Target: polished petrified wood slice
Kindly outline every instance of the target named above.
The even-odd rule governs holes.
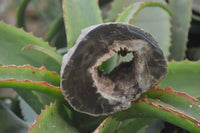
[[[158,44],[150,34],[132,25],[120,23],[106,23],[103,24],[92,26],[83,30],[76,43],[63,58],[63,62],[61,70],[61,90],[66,99],[75,110],[95,116],[108,114],[129,108],[131,106],[131,102],[137,99],[141,93],[156,85],[167,73],[167,64],[163,52]],[[132,53],[134,57],[130,62],[123,62],[116,66],[109,74],[99,70],[99,66],[103,63],[102,62],[107,60],[116,54],[118,53],[124,56],[128,53]]]

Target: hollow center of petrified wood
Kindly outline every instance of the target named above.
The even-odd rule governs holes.
[[[122,102],[126,102],[136,98],[137,94],[141,92],[141,86],[145,89],[150,86],[143,83],[142,74],[145,74],[145,67],[146,63],[145,61],[148,57],[144,55],[147,54],[149,49],[147,42],[143,40],[129,40],[127,41],[115,41],[112,46],[111,48],[110,46],[109,52],[97,60],[95,65],[91,67],[90,71],[92,75],[93,81],[94,79],[94,85],[98,88],[97,93],[100,93],[104,98],[109,99],[110,104],[115,104],[117,100],[118,101]],[[116,53],[120,53],[120,54],[125,56],[127,53],[131,53],[135,56],[134,57],[131,61],[127,62],[123,62],[116,66],[111,72],[107,73],[104,72],[98,69],[102,62],[107,60],[116,54]]]

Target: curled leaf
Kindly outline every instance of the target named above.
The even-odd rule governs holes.
[[[53,59],[58,63],[61,64],[62,60],[62,56],[55,52],[50,50],[43,47],[42,47],[35,45],[30,45],[23,47],[22,50],[28,49],[32,49],[33,50],[38,51],[48,56]]]

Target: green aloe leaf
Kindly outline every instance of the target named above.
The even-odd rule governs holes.
[[[0,112],[1,116],[0,123],[1,123],[0,128],[0,132],[3,133],[27,133],[28,129],[27,124],[26,125],[25,121],[22,120],[18,117],[12,112],[0,101]]]
[[[44,105],[40,99],[39,99],[38,95],[37,95],[33,92],[29,91],[31,90],[20,89],[16,88],[18,89],[13,88],[17,93],[17,94],[23,98],[30,107],[31,105],[31,108],[36,112],[34,113],[39,114],[41,113],[41,109],[44,109]],[[5,87],[0,87],[1,88],[7,88],[7,85],[4,85]],[[1,86],[1,82],[0,85]]]
[[[44,66],[49,70],[51,70],[59,72],[60,70],[60,64],[55,61],[50,57],[47,55],[43,55],[45,54],[35,51],[22,51],[22,48],[28,45],[32,44],[37,45],[41,47],[43,47],[47,49],[55,52],[56,50],[40,39],[35,37],[32,35],[23,31],[22,29],[18,29],[12,26],[10,26],[2,22],[0,22],[0,43],[1,47],[0,52],[0,62],[4,65],[12,65],[10,64],[21,65],[30,64],[31,66],[38,67]]]
[[[186,93],[175,91],[171,88],[162,89],[154,88],[152,89],[150,89],[146,92],[142,94],[142,96],[146,96],[150,98],[157,99],[158,99],[163,102],[170,105],[175,107],[176,109],[180,110],[185,113],[194,118],[200,121],[200,116],[198,112],[200,111],[200,101],[191,96],[187,95]]]
[[[30,125],[31,123],[32,125],[35,120],[36,113],[35,112],[33,109],[34,108],[32,108],[19,96],[18,98],[19,102],[20,110],[24,120],[26,121],[26,123]]]
[[[28,3],[29,5],[30,0],[22,0],[20,3],[19,8],[18,6],[17,18],[17,22],[16,23],[17,27],[24,27],[22,28],[26,29],[25,24],[25,11],[27,7]]]
[[[173,15],[172,14],[171,10],[167,7],[168,6],[160,2],[149,2],[145,1],[147,2],[138,2],[133,4],[123,11],[119,16],[116,21],[117,22],[123,22],[131,24],[138,12],[142,9],[146,7],[159,7],[161,8],[167,12],[168,12],[169,15]]]
[[[123,122],[120,126],[117,132],[118,133],[132,133],[130,132],[138,133],[142,130],[146,131],[144,130],[148,127],[147,125],[152,122],[156,120],[157,119],[149,118],[132,118],[134,119],[130,119],[123,121]]]
[[[66,132],[73,133],[78,133],[77,129],[70,125],[62,118],[62,114],[60,114],[57,105],[58,107],[57,103],[55,103],[45,107],[47,108],[41,112],[43,113],[36,117],[36,121],[33,125],[29,126],[29,133],[37,133],[41,132],[56,133],[56,132],[63,133],[68,133]]]
[[[29,80],[39,82],[43,81],[47,82],[47,83],[52,85],[59,86],[60,84],[60,77],[56,72],[52,72],[48,71],[45,67],[37,68],[33,67],[29,65],[19,66],[11,65],[7,65],[9,66],[0,66],[0,80],[12,79],[21,80]]]
[[[182,0],[181,2],[176,0],[170,0],[169,2],[169,6],[173,12],[173,16],[171,21],[172,25],[171,31],[172,33],[172,45],[170,49],[170,53],[171,53],[169,57],[170,60],[175,59],[173,60],[179,61],[184,59],[185,57],[186,46],[188,39],[188,34],[190,26],[191,19],[192,13],[191,6],[192,8],[192,0]]]
[[[200,101],[190,96],[185,93],[174,91],[170,88],[162,89],[153,88],[155,89],[151,89],[144,94],[143,95],[139,100],[135,101],[132,105],[132,107],[124,111],[120,112],[114,114],[113,117],[120,121],[127,119],[134,118],[146,118],[146,117],[162,119],[163,120],[178,126],[191,132],[199,132],[200,130],[200,120],[199,116],[200,108]],[[154,92],[156,93],[151,93]]]
[[[68,48],[71,48],[74,44],[81,32],[81,30],[89,26],[99,24],[103,22],[101,16],[100,10],[99,9],[98,4],[96,0],[74,0],[63,0],[63,9],[65,24],[65,26],[67,34],[68,44]]]
[[[45,81],[46,83],[50,85],[59,86],[60,84],[60,77],[56,72],[52,72],[48,71],[45,67],[37,68],[33,67],[29,65],[19,66],[11,65],[9,66],[0,66],[0,72],[1,78],[0,76],[0,81],[6,81],[4,80],[14,79],[19,81],[28,80],[40,83],[41,81]],[[22,98],[26,100],[26,101],[34,110],[38,115],[44,106],[40,103],[46,104],[53,100],[53,102],[55,98],[53,99],[47,96],[39,94],[39,95],[34,93],[34,94],[29,90],[24,90],[23,86],[21,91],[20,88],[17,88],[18,85],[14,86],[14,85],[12,86],[15,90]],[[8,88],[9,85],[5,86],[7,85],[3,82],[5,85],[3,86]],[[45,94],[44,90],[43,93]],[[39,97],[39,98],[37,97],[38,95]],[[1,87],[1,82],[0,85]],[[46,91],[48,91],[47,89]]]
[[[112,133],[139,133],[142,129],[142,131],[146,129],[147,128],[147,124],[151,123],[152,122],[156,120],[152,118],[135,118],[129,119],[122,121],[121,122],[112,117],[109,117],[105,119],[99,126],[95,131],[101,133],[109,133],[107,132]]]
[[[47,55],[57,62],[58,64],[62,65],[62,56],[55,52],[47,49],[46,48],[35,45],[27,45],[29,46],[25,46],[22,50],[29,49],[33,50],[38,51],[46,55]]]
[[[108,13],[107,18],[106,17],[105,22],[112,22],[116,20],[118,16],[118,14],[119,14],[126,8],[130,5],[137,2],[143,2],[140,0],[114,0],[112,4],[112,8],[111,9]]]
[[[187,61],[177,62],[171,61],[173,62],[168,63],[168,73],[166,77],[160,82],[160,87],[162,88],[171,87],[178,91],[185,92],[190,95],[197,97],[200,96],[200,88],[199,90],[200,82],[199,83],[200,75],[200,64],[199,60],[198,62]]]
[[[107,116],[103,116],[95,117],[89,115],[74,111],[74,120],[76,124],[78,129],[83,132],[91,132],[95,130],[99,125],[106,117]]]
[[[61,93],[60,88],[46,83],[47,82],[36,82],[28,80],[20,80],[12,79],[9,79],[5,80],[0,80],[0,88],[12,88],[24,90],[34,91],[41,92],[45,94],[50,95],[56,98],[63,99],[63,95]]]
[[[38,67],[44,66],[49,70],[55,71],[58,72],[60,71],[60,64],[59,64],[50,57],[47,55],[43,55],[45,54],[35,51],[22,51],[22,48],[30,44],[34,44],[43,47],[52,51],[56,51],[57,50],[51,47],[46,43],[40,39],[35,37],[31,34],[27,33],[21,29],[16,28],[12,26],[10,26],[2,22],[0,22],[0,46],[1,44],[0,53],[0,62],[4,65],[10,65],[14,64],[17,65],[21,65],[30,64],[31,66]],[[30,91],[16,89],[16,92],[33,108],[36,113],[40,113],[41,108],[43,108],[43,106],[36,95]]]
[[[107,117],[99,126],[95,131],[95,133],[114,133],[116,130],[120,122],[121,121],[119,121],[112,117]]]
[[[55,35],[56,34],[60,31],[61,28],[64,28],[62,26],[64,25],[64,21],[62,16],[58,16],[51,25],[48,31],[45,36],[44,40],[47,41],[51,41],[52,39]]]

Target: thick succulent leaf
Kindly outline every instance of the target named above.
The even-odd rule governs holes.
[[[37,115],[36,120],[34,124],[35,125],[29,126],[29,133],[37,133],[41,132],[56,133],[56,132],[63,133],[69,132],[70,133],[78,133],[78,132],[75,128],[70,125],[63,119],[61,114],[59,114],[59,109],[58,111],[57,104],[55,103],[48,106],[47,105],[45,110],[42,110],[42,112],[38,117]]]
[[[4,65],[12,65],[10,64],[20,65],[29,64],[36,67],[40,67],[44,65],[47,69],[59,72],[60,70],[60,66],[57,62],[53,60],[48,56],[43,54],[36,51],[22,51],[22,48],[30,44],[34,44],[45,48],[53,51],[57,51],[56,50],[52,48],[46,43],[30,34],[25,32],[21,29],[18,29],[12,26],[7,25],[2,22],[0,22],[0,43],[1,47],[0,52],[0,62]],[[35,94],[34,94],[30,91],[26,91],[16,90],[19,95],[34,109],[36,113],[40,113],[40,111],[43,106]]]
[[[21,111],[22,116],[23,114],[23,119],[25,120],[28,125],[33,124],[33,123],[35,120],[36,113],[35,112],[21,97],[18,97],[20,109]]]
[[[61,65],[62,63],[62,56],[59,54],[55,52],[42,47],[35,45],[29,45],[25,47],[21,50],[29,49],[37,51],[49,56],[50,57],[57,62],[57,63]]]
[[[182,0],[181,2],[176,0],[170,0],[169,2],[169,6],[173,12],[173,16],[171,21],[172,25],[171,31],[172,33],[172,45],[170,49],[170,53],[169,60],[173,60],[172,59],[179,61],[184,59],[185,57],[186,46],[188,39],[188,34],[190,26],[191,19],[192,13],[191,6],[192,8],[192,0]]]
[[[60,84],[60,77],[56,72],[52,72],[48,71],[45,67],[37,68],[33,67],[29,65],[19,66],[11,65],[7,65],[9,66],[0,66],[0,80],[13,79],[20,80],[24,80],[28,79],[29,80],[38,82],[43,81],[47,82],[47,83],[52,85],[59,86]]]
[[[99,126],[94,132],[95,133],[114,133],[117,129],[117,128],[119,124],[121,122],[112,117],[107,117]]]
[[[1,102],[0,103],[0,124],[1,122],[0,127],[0,132],[3,133],[27,133],[28,129],[28,127],[26,123],[18,117],[12,112]]]
[[[116,113],[112,116],[114,117],[118,120],[123,120],[132,118],[149,117],[161,119],[168,122],[178,126],[191,132],[200,132],[200,119],[198,115],[199,115],[200,109],[200,101],[184,93],[174,91],[170,88],[164,89],[163,90],[154,88],[153,90],[151,89],[147,92],[144,94],[147,96],[141,98],[133,103],[131,108],[121,112]],[[152,91],[160,93],[160,91],[163,91],[163,96],[157,97],[156,98],[156,99],[149,98],[148,95],[155,95],[149,92],[151,92]],[[166,100],[173,101],[168,103],[164,101]],[[151,96],[154,98],[156,97]]]
[[[20,3],[19,8],[18,6],[17,18],[17,22],[16,23],[17,27],[23,27],[25,30],[25,12],[26,8],[30,1],[31,0],[22,0]]]
[[[67,32],[68,46],[70,49],[75,43],[75,42],[80,34],[82,29],[83,29],[89,26],[99,24],[103,22],[101,16],[100,10],[99,9],[98,4],[96,0],[74,0],[63,0],[63,9],[66,31]]]
[[[199,90],[200,82],[199,83],[200,75],[200,62],[195,62],[187,61],[177,62],[171,61],[173,62],[168,63],[168,73],[166,77],[160,82],[160,87],[162,88],[171,87],[178,91],[184,92],[188,93],[188,94],[196,97],[200,96],[200,88]]]
[[[43,47],[47,49],[55,52],[56,50],[40,39],[37,38],[30,34],[25,32],[21,29],[18,29],[12,26],[7,25],[2,22],[0,22],[0,43],[1,47],[0,52],[0,62],[4,65],[13,65],[11,64],[19,65],[30,64],[31,66],[38,67],[44,66],[49,70],[60,72],[60,64],[55,61],[50,57],[47,55],[43,55],[45,54],[35,51],[31,51],[25,50],[27,51],[22,51],[22,48],[28,45],[32,44],[37,45],[41,47]]]
[[[50,95],[56,98],[64,99],[63,98],[63,97],[60,91],[60,88],[46,83],[47,82],[36,82],[28,80],[20,80],[12,79],[9,79],[5,80],[0,80],[0,88],[11,88],[27,90],[32,91],[36,91],[44,93],[48,95]]]
[[[58,16],[51,25],[48,31],[45,36],[44,40],[47,41],[51,41],[52,39],[55,35],[56,34],[58,33],[64,24],[64,21],[62,16]]]
[[[73,115],[74,119],[73,117],[75,124],[76,122],[76,126],[80,131],[85,132],[93,132],[106,117],[107,116],[102,116],[94,117],[89,115],[74,111],[73,114],[74,112],[74,117]],[[70,108],[69,106],[68,108]],[[71,110],[73,110],[72,108]]]
[[[172,89],[172,88],[161,89],[155,88],[151,88],[153,89],[150,89],[146,92],[141,95],[146,96],[154,99],[158,99],[163,102],[172,106],[179,110],[180,110],[191,117],[192,117],[200,121],[200,116],[198,112],[200,112],[200,101],[191,96],[190,96],[185,93],[181,92],[177,92]]]
[[[117,131],[117,133],[131,133],[135,132],[133,133],[138,133],[140,130],[144,128],[144,131],[146,127],[147,129],[147,124],[148,124],[156,120],[152,118],[132,118],[134,119],[129,119],[122,122],[122,123]]]
[[[131,24],[135,17],[138,12],[142,9],[146,7],[159,7],[168,12],[169,15],[173,15],[172,14],[171,10],[167,7],[168,6],[160,2],[149,2],[145,1],[147,2],[139,2],[135,3],[130,6],[120,14],[116,21],[117,22],[122,22]]]
[[[35,112],[36,114],[40,114],[42,108],[43,110],[44,106],[40,99],[39,99],[37,95],[29,90],[19,89],[14,89],[17,93],[17,94],[23,98],[30,107],[31,105],[31,107]],[[6,88],[6,87],[7,86],[3,87]],[[0,88],[2,88],[1,86]]]
[[[119,14],[126,8],[130,5],[136,2],[141,2],[141,0],[114,0],[112,4],[112,7],[108,14],[106,20],[105,18],[105,22],[112,22],[116,20],[118,16],[118,14]]]
[[[0,81],[8,80],[9,79],[24,80],[29,80],[37,82],[44,81],[49,84],[57,86],[59,86],[60,82],[60,76],[55,72],[51,72],[46,69],[44,68],[46,67],[36,68],[29,66],[31,65],[17,66],[11,65],[9,66],[0,66]],[[40,97],[40,99],[38,99],[37,95],[28,90],[21,90],[17,88],[17,86],[11,86],[18,89],[15,89],[15,90],[34,110],[38,115],[44,106],[42,105],[43,101],[40,100],[42,100],[44,96]],[[45,101],[50,100],[45,97]],[[4,87],[8,87],[9,85],[8,86],[4,85]],[[0,85],[1,87],[1,82]],[[45,102],[45,103],[46,104],[47,102]],[[38,96],[40,96],[39,94]],[[51,99],[50,101],[52,101]]]

